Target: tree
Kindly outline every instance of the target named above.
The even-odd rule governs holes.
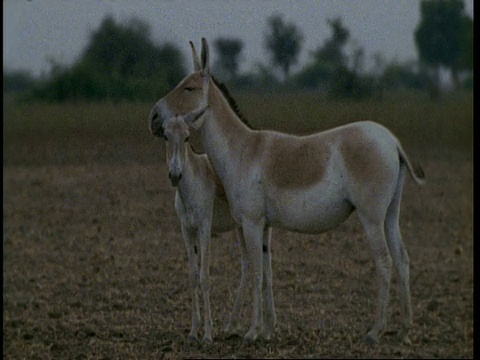
[[[464,70],[469,71],[473,71],[473,20],[467,16],[462,17],[462,22],[460,32],[460,43],[461,49],[459,57],[453,66],[453,71],[458,72]]]
[[[29,72],[21,70],[17,71],[5,71],[4,69],[3,76],[3,88],[4,92],[9,93],[24,93],[32,89],[35,83],[35,79],[33,77]]]
[[[458,85],[458,72],[463,69],[473,68],[473,22],[464,12],[464,3],[460,0],[439,0],[435,1],[427,0],[423,0],[420,5],[421,15],[421,20],[414,34],[415,41],[419,55],[421,61],[435,71],[435,80],[436,86],[438,86],[439,71],[442,66],[450,69],[455,85]]]
[[[333,19],[328,19],[328,23],[331,29],[332,33],[331,37],[324,42],[323,46],[318,49],[312,54],[314,58],[318,61],[327,63],[337,67],[347,65],[347,58],[344,52],[344,48],[349,38],[350,34],[348,29],[344,27],[342,23],[341,18],[337,18]]]
[[[167,72],[175,75],[175,80],[170,86],[174,86],[183,73],[181,54],[171,45],[167,44],[161,47],[154,45],[150,37],[150,30],[147,24],[136,18],[132,18],[124,25],[116,23],[112,16],[108,15],[102,22],[99,28],[91,34],[90,41],[80,61],[91,64],[98,67],[103,72],[124,76],[145,77],[161,72]]]
[[[363,49],[357,46],[352,63],[353,70],[349,70],[348,65],[348,58],[345,53],[344,49],[349,39],[350,35],[349,31],[342,23],[341,17],[327,20],[330,27],[331,36],[325,40],[321,46],[311,53],[313,61],[302,70],[296,77],[296,82],[298,86],[310,88],[326,90],[328,95],[333,98],[351,97],[360,98],[366,90],[366,88],[357,73],[362,66],[363,58],[364,54]]]
[[[387,90],[409,89],[426,90],[428,83],[428,79],[425,78],[425,74],[417,68],[418,64],[414,61],[400,63],[393,61],[386,66],[379,80],[383,88]]]
[[[339,73],[347,70],[348,59],[344,52],[344,48],[349,38],[349,31],[344,27],[340,18],[328,19],[328,24],[331,30],[331,36],[325,40],[323,44],[318,48],[310,53],[313,61],[304,68],[296,77],[296,82],[300,87],[315,88],[323,88],[328,91],[331,87],[333,78],[338,77]]]
[[[217,65],[219,73],[224,73],[230,80],[236,78],[238,73],[239,61],[240,55],[244,45],[241,39],[217,38],[214,43],[218,57]]]
[[[104,99],[121,100],[150,100],[160,97],[170,88],[176,85],[184,75],[183,60],[181,53],[175,46],[167,43],[161,46],[154,44],[150,37],[150,33],[148,25],[137,19],[131,19],[125,23],[117,23],[112,16],[107,16],[103,20],[98,29],[92,32],[89,43],[79,59],[69,69],[59,65],[52,59],[52,72],[49,79],[34,89],[34,96],[41,99],[55,101],[60,101],[72,99],[100,100]]]
[[[290,72],[291,66],[296,63],[304,39],[302,34],[294,24],[290,23],[285,23],[281,15],[274,15],[268,18],[269,31],[266,35],[265,40],[266,49],[270,52],[274,67],[278,67],[283,71],[284,77],[284,81],[288,79]]]

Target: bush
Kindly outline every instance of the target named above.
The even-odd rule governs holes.
[[[23,71],[6,71],[3,75],[3,91],[6,93],[24,93],[31,90],[34,86],[35,82],[34,78],[27,72]]]
[[[42,82],[35,86],[30,96],[32,98],[47,101],[86,100],[90,101],[105,100],[121,101],[126,100],[141,100],[152,101],[162,96],[182,79],[185,73],[183,66],[183,59],[179,50],[171,44],[160,46],[155,45],[150,39],[147,25],[138,20],[132,20],[125,25],[116,24],[112,17],[108,16],[102,23],[99,29],[92,34],[89,44],[80,59],[71,68],[63,68],[57,65],[48,80]]]
[[[331,79],[328,90],[327,96],[332,99],[354,99],[358,100],[370,97],[377,91],[377,88],[373,77],[361,76],[350,70],[345,67],[339,67]]]

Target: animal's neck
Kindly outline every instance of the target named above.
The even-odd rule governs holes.
[[[224,139],[228,139],[231,146],[241,142],[242,139],[250,136],[253,131],[244,123],[232,108],[229,102],[213,80],[211,80],[209,87],[209,102],[213,115],[215,119],[216,129]]]
[[[237,154],[241,154],[252,140],[252,136],[255,132],[246,126],[230,106],[228,102],[212,80],[210,81],[209,90],[209,110],[206,115],[206,118],[200,132],[202,144],[213,166],[219,177],[223,179],[227,171],[236,165]]]

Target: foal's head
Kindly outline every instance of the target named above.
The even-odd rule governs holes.
[[[206,110],[206,106],[197,111],[191,112],[184,116],[176,116],[164,121],[159,134],[163,136],[165,140],[166,158],[169,174],[169,178],[173,187],[177,187],[182,177],[186,160],[187,143],[188,143],[190,133],[188,124],[200,118]]]

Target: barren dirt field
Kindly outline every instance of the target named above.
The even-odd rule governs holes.
[[[275,338],[248,345],[239,337],[227,337],[222,332],[232,307],[240,276],[240,253],[234,232],[212,238],[210,276],[212,313],[214,324],[213,343],[208,345],[189,345],[186,340],[191,323],[191,305],[186,252],[173,206],[174,190],[168,181],[162,140],[152,138],[148,131],[146,121],[151,104],[128,104],[6,105],[4,111],[3,206],[3,355],[5,359],[51,359],[304,358],[473,358],[474,329],[473,324],[473,100],[471,96],[442,104],[373,104],[373,112],[363,111],[370,105],[338,104],[329,107],[343,109],[341,114],[331,113],[331,123],[324,121],[317,124],[275,122],[266,115],[274,102],[266,98],[256,102],[240,96],[239,106],[254,125],[301,133],[364,118],[385,118],[384,123],[397,133],[411,159],[421,164],[427,176],[427,184],[420,188],[407,176],[403,195],[400,225],[410,261],[413,326],[410,333],[411,345],[400,344],[395,337],[399,326],[399,289],[396,275],[393,271],[388,312],[388,328],[379,345],[370,348],[364,342],[364,337],[373,320],[377,287],[374,262],[362,228],[355,213],[340,227],[319,235],[302,235],[275,228],[272,238],[273,285],[277,316]],[[251,299],[249,294],[243,314],[242,328],[246,332],[250,323]],[[309,107],[300,101],[290,104],[290,111],[307,112]],[[253,115],[257,114],[266,121],[255,123]],[[410,114],[420,112],[413,120]]]

